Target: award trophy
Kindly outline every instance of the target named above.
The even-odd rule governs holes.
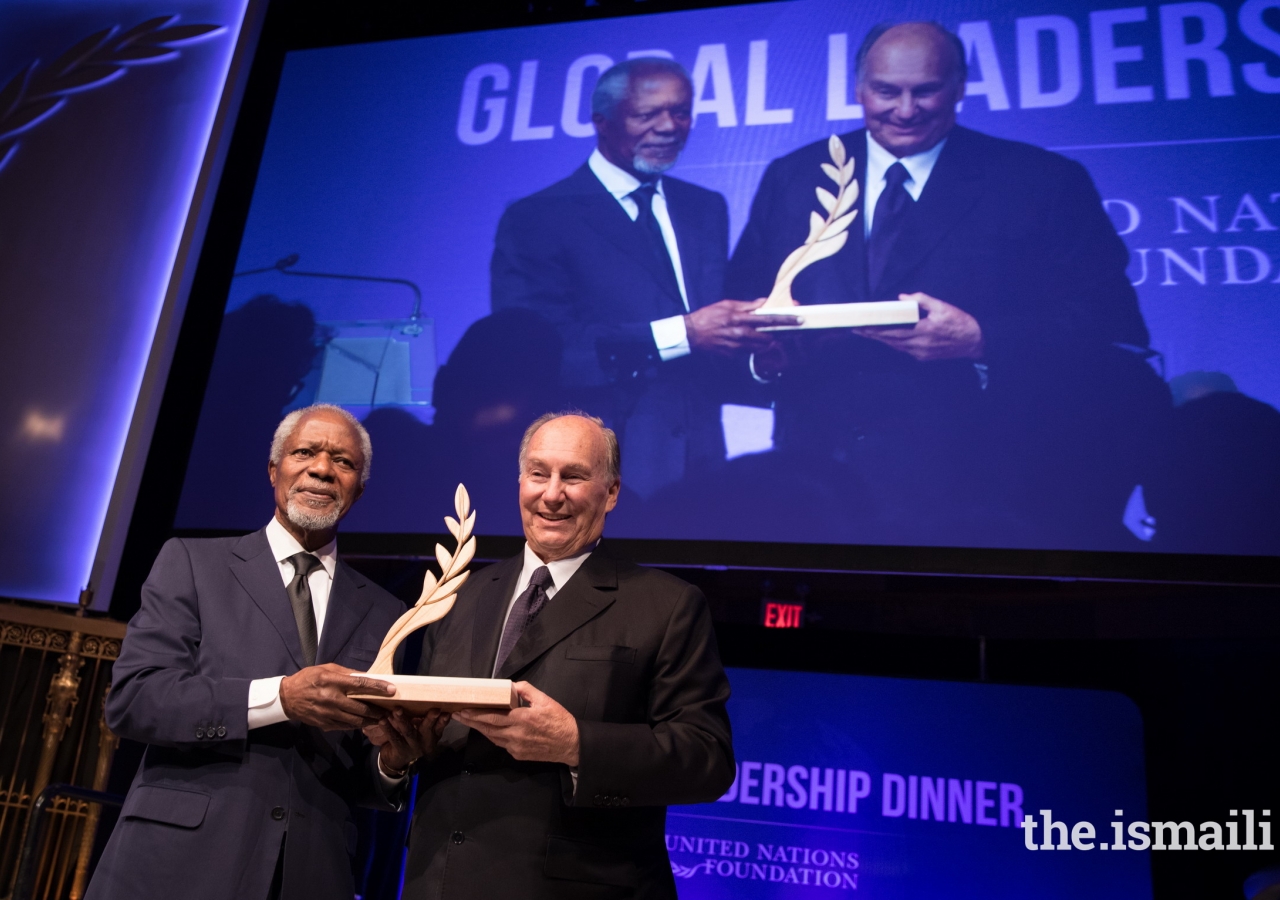
[[[752,312],[761,315],[798,315],[802,320],[800,325],[762,328],[762,332],[909,324],[919,322],[918,303],[903,300],[855,303],[800,305],[791,295],[791,283],[803,269],[838,252],[848,240],[848,229],[858,213],[853,207],[860,193],[854,175],[854,160],[848,157],[845,147],[837,135],[831,135],[828,145],[831,163],[821,163],[821,169],[835,184],[838,193],[833,194],[822,186],[816,188],[817,199],[827,214],[825,218],[817,211],[811,211],[809,234],[805,242],[784,260],[776,277],[775,284],[765,304]]]
[[[512,709],[520,704],[510,679],[496,679],[403,675],[393,674],[393,660],[397,648],[410,633],[442,618],[452,609],[458,591],[469,576],[466,567],[474,557],[476,540],[472,533],[477,515],[470,507],[470,499],[465,487],[459,484],[455,494],[455,518],[447,515],[444,522],[457,542],[457,550],[452,555],[440,544],[436,545],[436,558],[441,568],[439,579],[428,569],[419,601],[394,623],[383,640],[378,654],[367,675],[396,686],[396,694],[390,697],[366,694],[352,694],[353,698],[386,707],[402,707],[408,712],[418,714],[434,708],[449,711],[468,708]]]

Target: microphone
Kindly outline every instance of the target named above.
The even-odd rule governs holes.
[[[276,261],[273,265],[233,273],[234,278],[275,271],[285,275],[300,277],[398,284],[408,287],[414,294],[414,303],[408,323],[401,328],[401,333],[411,336],[417,336],[425,330],[419,322],[421,316],[422,294],[418,284],[407,279],[376,276],[309,271],[299,271],[291,269],[300,259],[300,254],[294,253]]]

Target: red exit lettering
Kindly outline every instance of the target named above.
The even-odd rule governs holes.
[[[801,628],[803,624],[804,604],[780,603],[766,600],[763,611],[763,625],[768,628]]]

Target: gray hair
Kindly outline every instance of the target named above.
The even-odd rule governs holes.
[[[867,34],[856,53],[855,62],[856,79],[861,82],[864,76],[866,59],[875,43],[890,30],[901,25],[927,26],[944,38],[954,52],[955,60],[954,74],[962,85],[968,80],[968,70],[967,57],[964,45],[959,37],[939,22],[930,20],[917,20],[905,22],[882,22],[874,26]]]
[[[523,477],[529,445],[534,435],[542,426],[554,420],[565,417],[580,417],[593,423],[599,428],[606,443],[607,473],[614,482],[620,481],[620,448],[616,433],[605,425],[602,419],[577,409],[569,409],[564,411],[546,413],[537,418],[525,431],[520,444],[518,457],[520,473]]]
[[[360,476],[360,486],[363,487],[370,474],[372,454],[371,440],[367,431],[360,421],[344,408],[333,404],[319,403],[295,410],[286,415],[276,428],[271,445],[269,460],[272,465],[279,465],[283,458],[285,443],[303,419],[313,414],[323,412],[333,413],[346,421],[357,435],[363,461]]]
[[[662,57],[638,57],[617,63],[601,75],[593,91],[591,101],[592,114],[609,119],[613,118],[617,108],[628,96],[633,78],[654,74],[668,74],[680,78],[692,87],[691,79],[683,66],[673,60]]]

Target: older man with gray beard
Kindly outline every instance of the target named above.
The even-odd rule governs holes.
[[[795,318],[751,315],[763,301],[743,302],[723,299],[724,270],[728,254],[728,212],[721,194],[670,176],[691,132],[693,91],[688,75],[678,63],[664,58],[636,58],[619,63],[602,74],[592,95],[592,119],[598,139],[588,160],[568,177],[510,205],[499,221],[491,264],[491,302],[494,312],[519,306],[540,313],[560,332],[564,349],[561,374],[568,400],[603,419],[617,434],[622,446],[623,482],[643,497],[724,461],[725,445],[720,423],[720,404],[727,401],[732,369],[722,359],[771,350],[775,340],[760,327],[793,323]]]
[[[87,895],[91,899],[179,896],[212,900],[294,898],[349,900],[354,892],[349,855],[356,849],[352,804],[399,809],[404,774],[384,767],[364,728],[399,759],[421,753],[421,737],[399,710],[392,715],[348,696],[353,693],[395,693],[385,682],[361,677],[404,605],[336,558],[336,526],[362,493],[372,456],[369,438],[361,424],[339,406],[317,405],[288,414],[275,433],[267,468],[277,505],[272,520],[261,530],[239,538],[171,539],[163,548],[143,589],[141,607],[128,626],[106,707],[106,720],[115,733],[148,746]]]

